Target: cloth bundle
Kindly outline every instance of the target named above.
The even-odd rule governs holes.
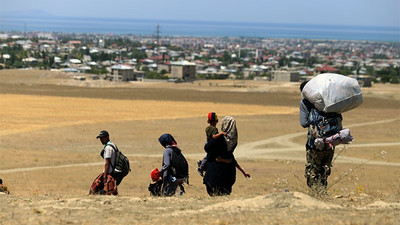
[[[327,149],[334,149],[334,147],[340,144],[348,144],[354,140],[354,138],[350,133],[350,129],[344,129],[334,135],[331,136],[326,138],[316,138],[314,142],[315,145],[317,149],[322,150],[326,149],[326,145],[328,145],[329,148]]]
[[[348,77],[343,75],[331,73],[325,73],[316,76],[309,81],[304,87],[302,91],[302,97],[310,102],[320,111],[328,113],[332,112],[335,113],[342,113],[348,111],[357,107],[362,104],[363,100],[361,89],[356,79]]]

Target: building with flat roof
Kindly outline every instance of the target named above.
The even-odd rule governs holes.
[[[368,75],[352,75],[354,76],[349,76],[356,79],[361,87],[372,87],[372,77]]]
[[[300,78],[300,77],[298,72],[290,71],[274,71],[272,76],[272,80],[276,82],[299,82]]]
[[[125,81],[131,81],[136,80],[136,75],[133,67],[126,65],[119,64],[111,67],[111,77],[114,77],[116,76],[118,80]],[[115,78],[111,78],[113,79]]]
[[[173,78],[183,80],[194,80],[196,76],[196,65],[197,64],[186,61],[181,61],[177,62],[172,62],[171,65],[171,78]]]

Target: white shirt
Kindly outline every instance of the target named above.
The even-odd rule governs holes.
[[[106,159],[110,159],[111,163],[111,166],[110,164],[108,174],[112,173],[114,169],[113,164],[115,167],[115,159],[116,153],[113,147],[109,146],[112,145],[116,148],[115,144],[110,141],[106,144],[106,145],[104,149],[104,161],[106,164]]]

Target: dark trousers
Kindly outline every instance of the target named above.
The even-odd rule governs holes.
[[[326,193],[328,181],[327,183],[328,176],[331,174],[332,161],[334,154],[334,150],[330,150],[322,151],[311,149],[306,149],[306,159],[307,161],[305,171],[305,176],[307,180],[307,185],[311,188],[316,191],[320,191]]]

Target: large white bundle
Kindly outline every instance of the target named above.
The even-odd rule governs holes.
[[[357,107],[362,104],[363,100],[362,93],[359,85],[356,79],[348,77],[343,75],[331,73],[327,73],[318,75],[310,80],[304,87],[302,91],[302,97],[306,99],[312,103],[319,111],[328,112],[342,113],[348,111]]]

